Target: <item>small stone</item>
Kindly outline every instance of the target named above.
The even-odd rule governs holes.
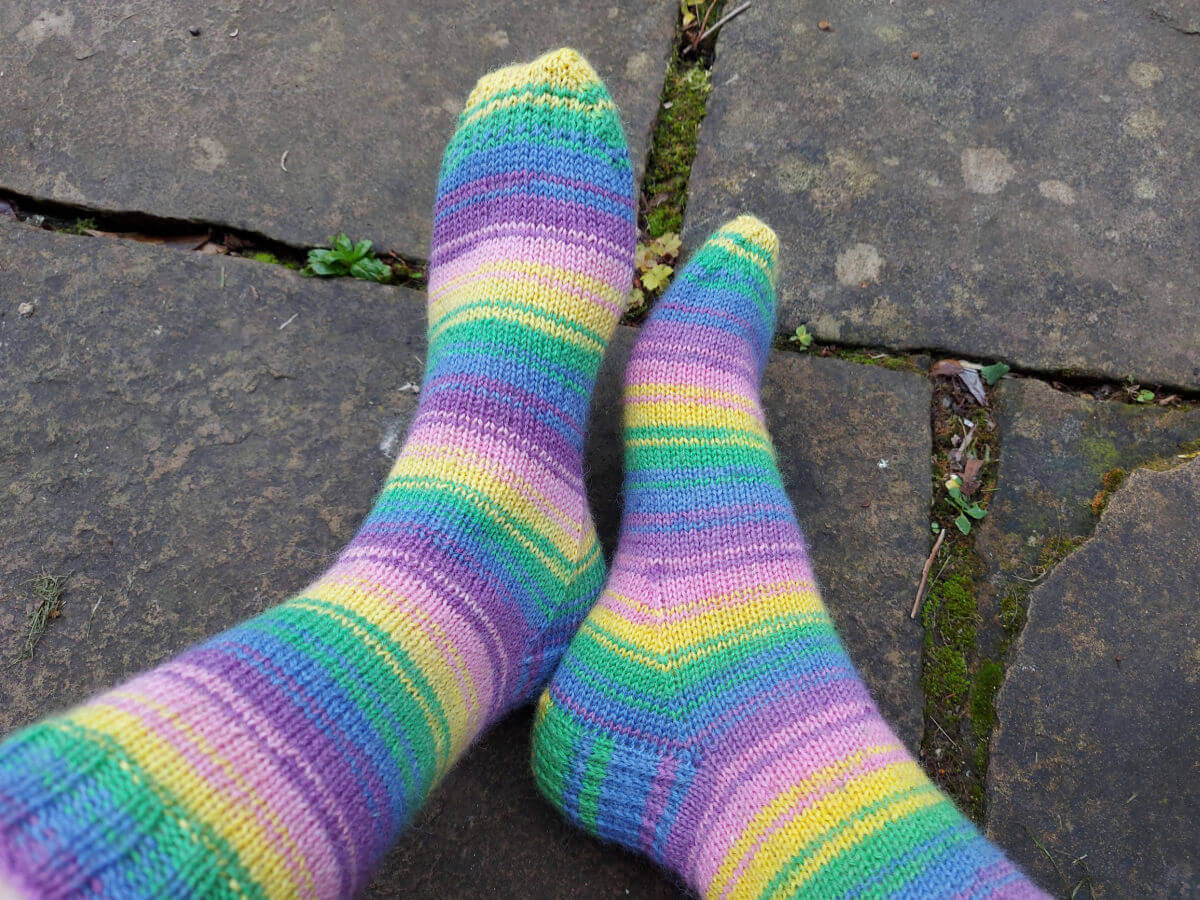
[[[18,307],[18,315],[22,317],[31,317],[36,309],[35,304],[30,302],[23,302]]]
[[[818,28],[823,31],[827,32],[831,30],[831,26],[829,22],[825,20],[818,21]]]
[[[191,26],[188,30],[189,34],[195,37],[200,36],[201,32],[200,27],[196,26]]]

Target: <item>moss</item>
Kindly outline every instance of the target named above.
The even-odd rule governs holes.
[[[945,721],[958,721],[970,687],[968,659],[976,644],[978,614],[972,574],[966,547],[950,550],[950,572],[931,587],[922,609],[922,621],[925,631],[925,661],[922,673],[922,682],[927,702],[932,713]]]
[[[1029,592],[1027,588],[1013,587],[1000,597],[1000,624],[1010,639],[1018,635],[1025,622]]]
[[[696,153],[698,131],[705,114],[707,100],[712,87],[710,74],[701,61],[685,62],[677,49],[670,62],[661,98],[660,111],[654,128],[643,186],[645,215],[644,228],[651,238],[670,232],[680,232],[686,207],[688,181]]]
[[[1124,469],[1114,468],[1107,471],[1101,478],[1102,488],[1093,497],[1090,503],[1092,514],[1098,517],[1102,514],[1107,505],[1111,495],[1123,482],[1127,474]]]
[[[256,252],[252,254],[251,258],[257,262],[276,265],[282,264],[278,257],[271,253],[267,252]]]
[[[1060,534],[1054,534],[1047,538],[1043,544],[1038,563],[1039,567],[1043,572],[1048,573],[1066,557],[1085,542],[1086,538],[1082,536],[1071,536]]]
[[[971,698],[971,719],[978,737],[987,739],[996,722],[995,696],[1003,680],[1004,672],[1000,663],[994,660],[984,660],[976,673]]]
[[[1112,440],[1098,435],[1091,435],[1081,439],[1080,448],[1091,469],[1095,472],[1100,473],[1106,472],[1117,466],[1121,459],[1120,452]]]
[[[959,717],[958,713],[970,687],[970,680],[968,675],[965,656],[950,646],[928,646],[922,674],[922,686],[925,693],[927,703],[939,707],[949,707],[953,712],[945,718],[954,720]]]

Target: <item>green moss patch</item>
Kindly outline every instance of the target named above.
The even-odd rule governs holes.
[[[698,132],[706,111],[707,100],[712,88],[710,72],[700,59],[686,61],[677,47],[672,56],[665,81],[657,120],[654,127],[643,185],[642,200],[642,226],[648,237],[655,238],[671,232],[681,232],[687,201],[687,189],[692,165],[696,156]]]

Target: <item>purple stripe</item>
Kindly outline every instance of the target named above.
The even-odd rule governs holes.
[[[390,814],[389,794],[376,767],[377,762],[364,753],[353,737],[325,713],[325,705],[308,690],[306,684],[251,646],[237,641],[237,646],[251,661],[232,654],[219,646],[203,645],[185,654],[182,661],[211,671],[238,685],[243,697],[262,713],[270,716],[312,767],[332,776],[327,789],[342,799],[354,846],[368,849],[361,863],[371,864],[383,849],[379,841],[392,833],[393,825],[387,819],[372,827],[374,819],[366,798],[368,794],[377,798],[376,805],[385,816]],[[319,715],[331,734],[327,735],[304,711]],[[287,685],[290,693],[286,693],[269,679],[268,674]],[[233,631],[214,639],[236,641],[238,632]],[[354,775],[350,761],[356,763],[365,785]],[[313,659],[304,659],[315,670],[319,666]],[[318,676],[323,679],[329,677],[322,672]]]
[[[347,847],[341,839],[335,816],[323,800],[315,777],[307,775],[295,761],[276,752],[262,736],[244,723],[241,741],[252,742],[263,755],[271,759],[276,768],[306,802],[305,808],[316,817],[329,844],[333,849],[338,864],[340,893],[345,896],[352,889],[350,877],[351,865]],[[180,683],[191,692],[204,695],[209,702],[219,707],[228,719],[241,721],[241,715],[222,698],[202,682],[189,675],[175,670],[178,665],[198,665],[190,653],[162,667],[156,674]],[[261,705],[262,694],[256,699],[252,693],[245,691],[246,684],[236,682],[229,685],[249,704],[254,705],[261,716],[276,725],[275,716],[276,708],[264,709]],[[324,793],[330,797],[330,803],[341,794],[330,790],[327,784]],[[292,744],[299,753],[308,745]],[[197,666],[211,672],[215,670],[209,666]],[[359,868],[363,868],[363,860],[359,860]],[[352,819],[348,829],[352,831]]]
[[[608,201],[625,206],[632,212],[635,208],[632,196],[626,191],[619,192],[610,191],[592,182],[526,168],[485,175],[468,182],[456,189],[439,195],[435,205],[435,219],[447,208],[486,193],[528,183],[535,180],[591,193]]]

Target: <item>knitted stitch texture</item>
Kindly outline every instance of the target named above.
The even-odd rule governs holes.
[[[1042,896],[940,793],[885,724],[847,656],[822,603],[792,506],[782,484],[758,395],[773,328],[777,237],[760,221],[744,216],[716,231],[656,305],[633,351],[625,385],[625,507],[619,546],[606,590],[569,648],[537,708],[532,763],[539,788],[569,819],[592,834],[647,855],[707,896],[715,897]]]
[[[444,158],[436,204],[429,291],[429,347],[424,385],[415,421],[385,486],[357,535],[329,571],[296,597],[60,717],[38,723],[0,746],[0,880],[31,896],[345,897],[358,889],[430,790],[486,725],[537,694],[603,585],[604,567],[582,485],[583,437],[593,380],[630,288],[636,224],[631,166],[614,103],[589,65],[571,50],[485,76],[472,92]]]

